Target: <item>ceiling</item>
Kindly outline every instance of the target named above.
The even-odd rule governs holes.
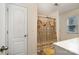
[[[57,7],[55,4],[56,3],[39,3],[37,4],[38,6],[38,15],[49,15],[55,11],[57,10],[61,13],[71,10],[77,8],[79,8],[79,3],[58,3]]]

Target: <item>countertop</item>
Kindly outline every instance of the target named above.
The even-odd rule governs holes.
[[[55,42],[54,45],[56,45],[69,51],[76,54],[79,54],[79,38],[72,38],[74,39],[70,39],[58,42]]]

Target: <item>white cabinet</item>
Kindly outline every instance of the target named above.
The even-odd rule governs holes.
[[[56,53],[56,55],[76,55],[76,54],[69,51],[65,49],[55,45]]]

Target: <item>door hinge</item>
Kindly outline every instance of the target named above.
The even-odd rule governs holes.
[[[9,9],[7,7],[7,13]]]
[[[8,35],[8,31],[7,29],[7,33]]]

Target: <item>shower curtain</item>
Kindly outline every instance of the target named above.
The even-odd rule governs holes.
[[[57,39],[56,34],[56,21],[55,23],[56,19],[55,18],[41,17],[39,15],[37,25],[37,40],[38,48],[40,48],[40,49],[44,47],[48,47],[53,45],[52,44],[54,41],[55,43]]]

